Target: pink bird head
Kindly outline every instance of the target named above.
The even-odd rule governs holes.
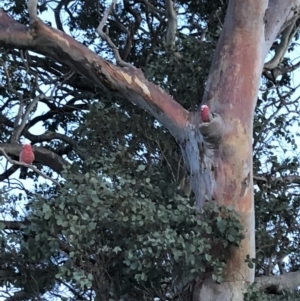
[[[211,115],[209,107],[207,105],[203,105],[201,106],[200,115],[203,122],[209,122],[211,118]]]

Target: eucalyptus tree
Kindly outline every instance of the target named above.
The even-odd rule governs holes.
[[[298,115],[297,82],[291,79],[298,66],[287,53],[297,49],[300,2],[295,0],[229,1],[128,1],[108,4],[104,1],[43,1],[20,1],[3,1],[0,13],[1,81],[1,154],[13,165],[6,165],[0,177],[4,184],[2,199],[2,284],[10,298],[22,300],[52,296],[68,299],[125,300],[152,300],[156,297],[169,300],[234,300],[271,298],[286,291],[296,297],[299,283],[298,166],[296,135],[293,131]],[[16,171],[23,165],[16,160],[21,150],[20,138],[27,138],[34,146],[36,164],[26,176],[36,181],[35,192],[13,179]],[[39,184],[41,175],[53,181],[47,186]],[[256,213],[257,249],[255,245],[254,210]],[[24,193],[17,197],[15,192],[21,189]],[[204,109],[210,110],[204,119]]]

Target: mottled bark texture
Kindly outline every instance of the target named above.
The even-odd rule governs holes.
[[[220,114],[224,123],[224,130],[217,154],[211,161],[213,165],[211,177],[213,182],[210,196],[214,198],[219,205],[232,205],[239,214],[244,230],[245,237],[239,249],[232,250],[225,272],[225,282],[221,285],[216,284],[208,277],[195,292],[194,301],[204,301],[243,300],[243,295],[248,285],[254,281],[254,269],[249,269],[245,260],[246,256],[255,257],[255,235],[252,172],[252,141],[253,119],[260,79],[266,55],[275,39],[294,19],[299,17],[299,11],[300,1],[246,1],[230,0],[223,30],[216,49],[206,88],[207,92],[202,103],[208,104],[212,111]]]

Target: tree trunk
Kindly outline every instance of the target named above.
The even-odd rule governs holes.
[[[192,175],[192,184],[194,192],[204,193],[206,198],[214,199],[220,205],[232,205],[235,211],[239,214],[244,230],[245,237],[238,249],[233,249],[228,259],[223,284],[217,284],[208,276],[194,291],[194,301],[223,301],[228,300],[235,301],[241,301],[247,288],[254,280],[254,269],[249,269],[245,259],[248,254],[252,259],[255,255],[255,236],[252,161],[252,140],[253,120],[260,80],[265,58],[272,44],[280,32],[289,25],[298,13],[300,1],[288,1],[282,2],[278,0],[269,1],[231,0],[229,3],[223,28],[217,47],[207,83],[203,104],[207,104],[211,109],[212,113],[217,113],[220,117],[218,123],[217,131],[221,131],[221,142],[216,139],[220,133],[213,137],[212,131],[217,129],[208,127],[203,131],[200,126],[204,145],[200,159],[200,174],[199,178]],[[190,166],[195,160],[189,151],[193,148],[186,147],[184,151]],[[212,144],[207,139],[215,138]],[[214,151],[207,151],[207,143],[210,149]]]
[[[234,300],[239,301],[243,300],[243,295],[248,285],[254,281],[254,269],[249,269],[245,260],[248,254],[252,259],[255,255],[255,236],[252,167],[252,140],[253,118],[261,74],[264,61],[264,18],[267,1],[257,1],[255,5],[249,1],[237,1],[230,1],[223,30],[217,46],[208,81],[203,103],[208,104],[212,112],[216,112],[222,116],[223,122],[223,131],[220,146],[216,145],[214,154],[208,158],[204,159],[204,164],[211,161],[210,176],[212,183],[205,191],[220,205],[232,205],[240,216],[240,220],[244,228],[245,238],[242,242],[240,248],[232,250],[226,266],[224,277],[224,283],[218,284],[212,281],[210,277],[206,278],[203,284],[196,289],[194,296],[194,301],[215,301]],[[204,184],[207,180],[201,179]]]

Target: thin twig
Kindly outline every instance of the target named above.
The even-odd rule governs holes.
[[[116,4],[117,0],[112,0],[112,2],[110,6],[108,7],[104,13],[103,17],[97,29],[98,34],[100,35],[102,39],[106,41],[112,50],[114,54],[117,64],[118,65],[124,67],[131,67],[132,69],[132,65],[131,64],[124,61],[122,59],[120,56],[119,51],[117,47],[112,41],[108,35],[103,31],[104,26],[107,21],[108,17],[111,13]]]
[[[35,97],[30,103],[26,109],[25,113],[23,114],[21,124],[17,126],[14,130],[11,141],[14,142],[16,142],[19,138],[22,132],[26,125],[27,120],[30,114],[34,109],[35,105],[37,105],[37,104],[39,100],[47,98],[44,94],[42,94],[40,95]],[[20,104],[20,108],[21,106],[23,104]]]
[[[0,150],[3,154],[6,159],[12,164],[13,164],[26,167],[31,169],[40,175],[44,178],[49,180],[51,181],[61,188],[60,184],[57,181],[46,175],[38,169],[32,165],[21,162],[11,159],[2,147],[0,147]]]

